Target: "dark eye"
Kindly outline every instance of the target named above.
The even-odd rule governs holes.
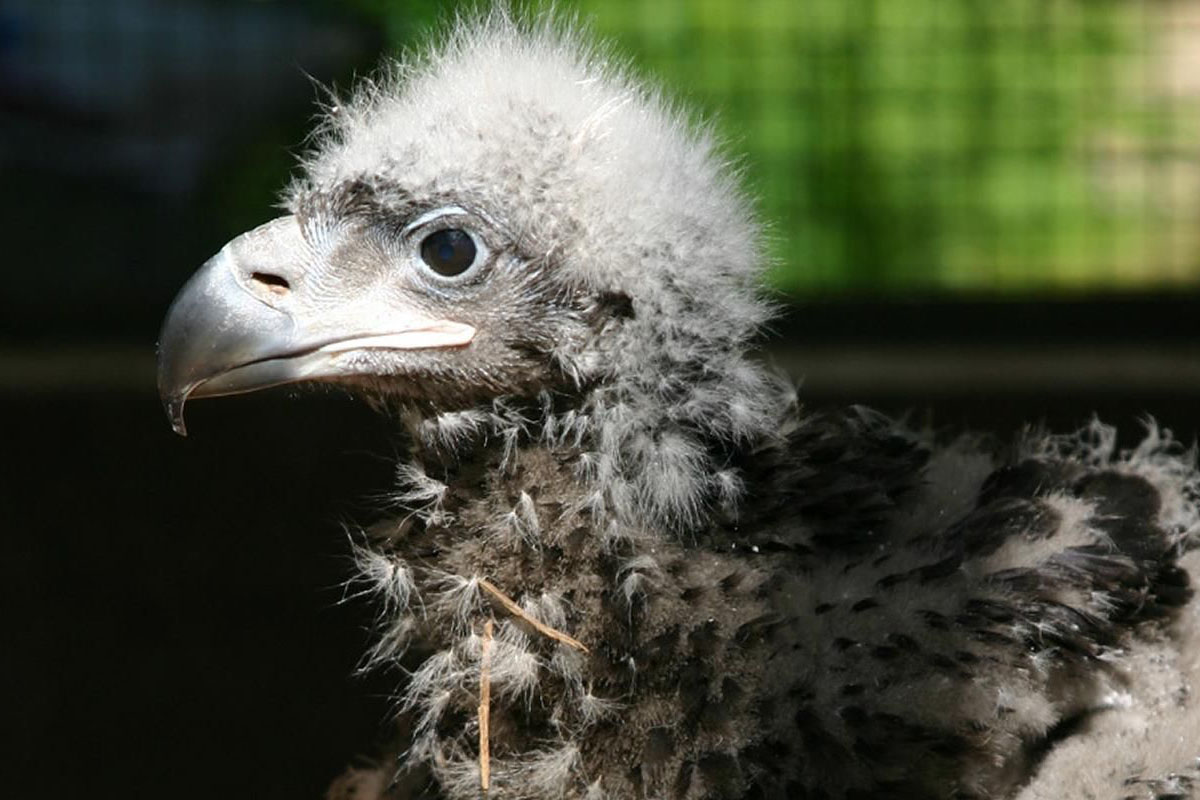
[[[459,275],[471,267],[476,260],[477,250],[475,242],[467,232],[459,229],[444,229],[430,234],[422,241],[420,250],[422,259],[434,272],[447,277]]]

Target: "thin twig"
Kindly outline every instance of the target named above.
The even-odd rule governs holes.
[[[499,590],[496,586],[486,579],[480,578],[478,582],[480,586],[490,593],[508,612],[525,621],[543,635],[586,653],[591,652],[585,645],[567,634],[545,625],[525,612],[519,605]]]
[[[485,796],[489,790],[490,776],[490,743],[489,739],[490,713],[490,678],[491,646],[493,638],[493,621],[489,619],[485,622],[481,650],[480,693],[480,701],[478,709],[479,729],[479,761],[481,789]]]

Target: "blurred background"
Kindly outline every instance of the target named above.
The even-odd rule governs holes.
[[[344,528],[378,516],[397,444],[386,424],[341,395],[284,391],[189,407],[190,439],[173,437],[156,403],[153,364],[156,330],[175,290],[230,237],[276,215],[273,203],[303,147],[321,85],[349,86],[383,55],[422,41],[456,4],[414,0],[0,0],[0,434],[7,466],[0,481],[0,617],[9,632],[4,650],[6,794],[52,796],[319,798],[328,782],[385,731],[387,677],[351,678],[372,612],[338,588],[350,572]],[[768,356],[803,380],[809,404],[870,403],[946,432],[975,427],[1005,437],[1027,420],[1072,428],[1096,412],[1134,437],[1149,413],[1190,442],[1200,430],[1200,0],[560,0],[646,75],[718,128],[770,227],[771,285],[786,309],[768,344]]]

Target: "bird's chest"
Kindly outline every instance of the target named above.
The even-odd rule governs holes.
[[[404,636],[392,654],[412,672],[402,691],[412,755],[429,763],[442,784],[474,774],[476,792],[486,770],[491,796],[552,796],[581,796],[598,781],[617,796],[657,795],[669,785],[685,790],[676,796],[722,796],[721,785],[734,797],[745,781],[738,755],[762,742],[761,712],[778,644],[771,636],[778,621],[770,606],[770,578],[740,549],[686,544],[662,531],[632,530],[588,503],[589,487],[577,479],[568,459],[546,449],[521,453],[504,471],[488,465],[460,467],[436,505],[381,529],[380,552],[412,576],[411,600],[390,625]],[[516,793],[534,779],[544,781],[543,791]]]

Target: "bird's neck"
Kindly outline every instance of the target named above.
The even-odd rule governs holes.
[[[459,494],[480,494],[483,476],[494,482],[519,483],[530,462],[548,457],[556,467],[553,477],[540,468],[530,476],[533,484],[552,485],[595,519],[616,530],[651,530],[668,537],[693,536],[717,518],[737,514],[743,483],[739,469],[749,453],[779,439],[783,427],[797,416],[795,394],[791,385],[778,381],[757,365],[745,359],[729,368],[734,374],[712,374],[706,381],[674,379],[669,373],[597,386],[588,392],[500,398],[487,404],[450,412],[421,414],[414,410],[403,415],[413,446],[413,461],[401,470],[401,477],[424,474],[444,483],[456,483]],[[431,491],[401,488],[401,496]]]

